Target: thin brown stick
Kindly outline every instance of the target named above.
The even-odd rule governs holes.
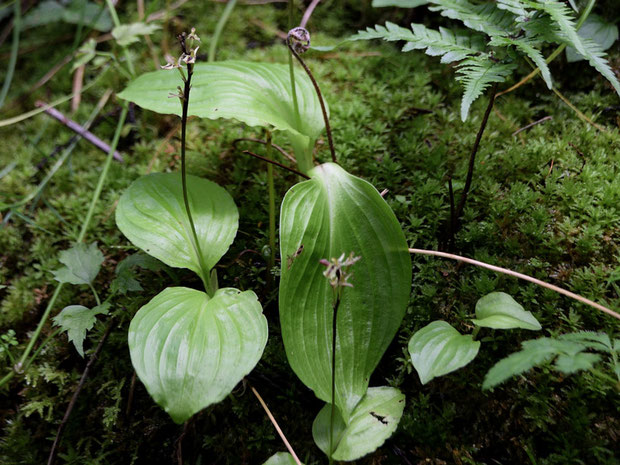
[[[554,291],[578,301],[586,304],[594,308],[610,315],[615,318],[620,320],[620,314],[606,307],[581,296],[556,286],[537,279],[524,274],[468,258],[453,254],[430,250],[410,248],[409,251],[412,254],[418,254],[434,256],[455,260],[474,265],[521,279],[541,286]]]
[[[251,138],[239,138],[234,140],[233,140],[232,144],[235,149],[238,149],[237,144],[244,141],[249,142],[259,143],[267,146],[267,141],[261,139]],[[275,144],[271,143],[271,147],[275,148],[277,150],[286,158],[293,163],[297,163],[297,159],[288,153],[281,147]]]
[[[71,103],[71,112],[73,113],[77,112],[78,109],[81,102],[83,83],[84,74],[85,70],[85,65],[81,65],[75,70],[73,80],[73,97]]]
[[[260,395],[254,387],[250,385],[252,391],[265,411],[266,413],[283,442],[289,452],[295,461],[296,465],[303,465],[297,456],[295,452],[287,439],[278,424],[268,407]]]
[[[334,146],[332,138],[332,132],[323,97],[320,88],[311,71],[300,56],[295,50],[289,38],[287,38],[287,46],[306,72],[310,79],[314,87],[318,97],[322,112],[326,129],[329,146],[331,154],[332,162],[337,163],[337,160]]]
[[[60,424],[53,444],[50,453],[48,460],[47,465],[52,465],[55,459],[59,443],[63,432],[68,422],[70,416],[84,385],[90,370],[97,358],[102,348],[112,329],[112,323],[110,321],[94,352],[88,362],[80,379],[78,386],[71,399],[64,416]]]
[[[129,418],[131,414],[131,412],[133,401],[134,396],[137,377],[136,371],[134,370],[130,383],[130,386],[128,396],[126,411],[125,413],[127,418]]]
[[[262,156],[247,150],[242,151],[242,153],[247,154],[251,156],[266,162],[277,166],[281,168],[289,171],[293,173],[306,179],[311,179],[307,175],[290,167],[289,167],[278,162]]]
[[[553,119],[553,117],[551,116],[546,116],[542,118],[523,127],[519,129],[512,133],[512,136],[515,136],[522,132],[531,128],[537,125]]]
[[[44,112],[58,121],[105,153],[109,153],[110,149],[109,145],[104,142],[96,136],[76,122],[68,118],[59,111],[51,107],[47,107],[46,103],[38,100],[34,105],[40,108],[45,108]],[[119,152],[115,150],[114,154],[114,158],[122,163],[123,158]]]
[[[300,23],[300,27],[305,28],[309,20],[320,0],[313,0],[302,16],[302,19]]]

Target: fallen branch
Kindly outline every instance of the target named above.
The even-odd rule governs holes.
[[[515,136],[522,132],[531,128],[546,121],[552,120],[554,118],[551,116],[546,116],[542,118],[523,127],[519,129],[512,133],[512,136]]]
[[[102,151],[107,154],[110,150],[110,146],[76,122],[68,118],[59,111],[42,101],[37,101],[35,104],[36,107],[43,108],[43,111],[47,114],[63,124]],[[114,158],[123,163],[123,158],[118,151],[114,151]]]
[[[56,437],[52,446],[48,460],[47,465],[52,465],[55,459],[59,443],[63,432],[68,422],[70,416],[88,376],[90,370],[97,358],[103,346],[111,331],[113,324],[109,323],[94,352],[88,362],[81,377],[76,390],[71,399],[64,416],[59,426]]]

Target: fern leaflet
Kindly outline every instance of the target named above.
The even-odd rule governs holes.
[[[464,86],[464,93],[461,104],[461,118],[464,122],[467,117],[472,103],[493,83],[500,83],[505,81],[507,76],[515,69],[516,65],[512,63],[498,63],[485,56],[481,56],[467,59],[460,63],[457,71],[460,75],[456,79],[462,82]]]
[[[432,0],[430,1],[437,6],[429,7],[430,11],[439,11],[443,16],[461,21],[469,28],[486,34],[492,37],[497,36],[505,35],[514,22],[514,15],[510,12],[499,9],[495,4],[489,3],[479,5],[475,5],[465,0]]]
[[[528,38],[515,38],[515,39],[507,37],[493,37],[489,43],[492,46],[513,46],[531,59],[540,70],[543,78],[549,89],[552,89],[552,80],[550,71],[545,59],[540,51],[535,47],[538,45],[538,41]]]

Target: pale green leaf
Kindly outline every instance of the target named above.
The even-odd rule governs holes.
[[[580,37],[591,40],[596,43],[601,51],[607,50],[618,40],[619,34],[618,25],[606,21],[601,16],[591,13],[581,27],[577,32]],[[566,49],[567,62],[575,62],[585,59],[583,55],[579,54],[575,48],[569,46]]]
[[[369,388],[365,396],[352,412],[349,420],[346,424],[337,411],[333,439],[334,451],[332,455],[334,460],[349,461],[356,460],[372,452],[381,446],[395,431],[401,418],[405,405],[405,397],[398,389],[390,387],[376,387]],[[314,421],[312,430],[315,443],[329,457],[329,448],[331,405],[327,403],[319,413]]]
[[[578,371],[591,369],[595,363],[601,360],[601,354],[580,352],[572,355],[564,354],[559,355],[555,363],[556,368],[563,373],[570,374],[574,373]]]
[[[166,410],[175,422],[182,423],[204,408],[220,401],[230,393],[237,383],[252,370],[261,357],[268,336],[267,323],[255,294],[251,291],[242,292],[231,288],[219,289],[211,299],[206,293],[183,287],[166,288],[137,312],[130,325],[128,339],[132,363],[138,376],[156,403]]]
[[[89,245],[82,243],[78,243],[70,249],[60,252],[59,257],[59,261],[65,266],[53,272],[55,279],[61,283],[80,284],[91,284],[96,277],[104,260],[104,256],[97,247],[96,242]]]
[[[531,312],[527,311],[508,294],[501,292],[493,292],[479,299],[476,305],[476,318],[471,321],[478,326],[496,329],[508,329],[519,328],[531,330],[542,330],[541,325]]]
[[[430,0],[372,0],[372,6],[376,8],[381,7],[392,7],[409,8],[413,8],[419,6],[428,4]]]
[[[67,332],[69,341],[73,343],[79,354],[84,357],[83,342],[86,336],[86,332],[92,328],[96,321],[96,315],[101,314],[108,314],[110,304],[106,303],[101,305],[90,309],[81,305],[73,305],[65,307],[60,313],[53,318],[55,324],[61,327],[63,331]]]
[[[263,465],[297,465],[293,457],[290,453],[286,452],[278,452],[269,458]]]
[[[156,24],[148,24],[140,22],[135,22],[137,23],[125,24],[116,27],[112,30],[112,34],[119,45],[124,46],[140,41],[140,36],[151,34],[160,28],[160,26]]]
[[[24,16],[23,23],[23,28],[29,28],[61,21],[74,24],[83,24],[99,31],[109,31],[112,27],[112,21],[108,11],[105,6],[83,0],[75,0],[66,6],[56,1],[50,0],[41,2]]]
[[[448,323],[444,321],[435,321],[416,332],[409,341],[408,348],[413,365],[419,376],[422,384],[425,384],[434,378],[454,371],[465,366],[475,358],[480,348],[480,341],[474,341],[471,335],[462,335]]]
[[[324,123],[319,102],[311,82],[304,72],[295,72],[296,89],[300,118],[295,114],[291,90],[289,67],[280,64],[237,61],[227,61],[216,63],[197,63],[194,68],[191,96],[189,104],[189,115],[212,119],[233,119],[255,127],[265,127],[287,132],[295,146],[298,161],[302,170],[307,172],[311,167],[311,159],[308,153],[323,130]],[[163,70],[144,74],[132,81],[119,97],[133,102],[144,108],[160,113],[181,115],[181,108],[178,99],[169,99],[169,93],[175,93],[178,86],[182,84],[178,72],[171,70]],[[304,153],[308,159],[302,164]]]
[[[351,288],[345,288],[338,312],[336,359],[336,404],[346,419],[366,392],[369,378],[399,327],[407,306],[411,283],[411,261],[406,240],[396,217],[378,191],[366,181],[349,174],[336,164],[326,163],[310,171],[312,179],[294,186],[288,191],[282,204],[280,230],[282,266],[279,302],[283,341],[291,367],[304,383],[314,391],[316,396],[327,402],[331,400],[331,379],[333,291],[323,272],[325,268],[319,261],[353,253],[361,258],[352,268]]]
[[[238,212],[233,200],[226,190],[211,181],[189,175],[187,180],[189,203],[203,257],[199,257],[193,245],[193,236],[183,200],[181,177],[179,173],[158,173],[141,177],[132,183],[121,197],[116,212],[116,221],[119,228],[132,243],[154,257],[172,267],[191,269],[201,276],[215,265],[228,249],[236,234],[238,226]]]

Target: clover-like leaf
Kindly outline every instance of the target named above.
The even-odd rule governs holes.
[[[278,452],[270,457],[263,465],[296,465],[296,462],[291,454],[287,452]]]
[[[527,311],[508,294],[501,292],[494,292],[485,296],[478,300],[475,311],[477,318],[471,321],[478,326],[496,329],[508,329],[519,328],[531,330],[542,330],[541,325],[531,312]]]
[[[375,387],[369,389],[364,397],[352,412],[349,420],[346,424],[340,415],[336,414],[333,436],[333,460],[352,461],[372,452],[382,445],[393,433],[396,429],[403,413],[405,405],[405,397],[398,389],[390,387]],[[327,404],[321,410],[314,421],[312,430],[315,443],[325,454],[329,456],[330,438],[331,405]]]
[[[96,315],[101,314],[108,314],[110,306],[108,302],[90,309],[81,305],[71,305],[66,307],[57,315],[53,319],[55,324],[61,327],[63,331],[67,332],[68,338],[74,345],[79,354],[84,357],[83,342],[86,336],[87,331],[93,328],[96,321]]]
[[[91,284],[96,277],[104,260],[103,254],[97,247],[96,242],[89,245],[82,243],[77,243],[70,249],[63,251],[59,254],[59,261],[65,265],[65,266],[57,270],[53,271],[54,277],[59,282],[79,285],[82,284]]]
[[[226,288],[217,290],[212,298],[203,292],[183,287],[166,288],[137,312],[130,325],[128,339],[132,363],[139,378],[144,384],[156,403],[166,410],[175,422],[182,423],[202,409],[221,400],[228,395],[239,381],[252,370],[261,357],[268,335],[266,319],[263,315],[261,306],[253,292]]]
[[[418,374],[423,385],[436,377],[444,375],[463,367],[469,363],[477,356],[480,346],[480,341],[474,341],[472,335],[462,335],[448,323],[444,321],[435,321],[416,332],[410,340],[408,346],[412,363]]]
[[[238,211],[232,198],[223,188],[212,182],[195,176],[187,176],[188,197],[202,256],[198,256],[196,248],[192,246],[194,240],[183,199],[181,177],[179,173],[158,173],[144,176],[133,182],[121,197],[116,212],[117,226],[132,243],[154,257],[172,267],[191,269],[200,275],[204,275],[215,265],[228,249],[236,234],[238,226]]]
[[[216,63],[197,63],[194,68],[188,114],[209,119],[234,119],[254,127],[269,127],[275,130],[287,132],[294,145],[300,168],[307,172],[312,166],[311,154],[316,140],[325,127],[319,102],[311,82],[305,73],[295,72],[296,91],[299,110],[299,117],[295,112],[291,89],[289,67],[280,64],[237,61],[228,61]],[[169,93],[174,92],[179,84],[179,76],[177,72],[161,70],[141,75],[129,84],[119,97],[133,102],[142,107],[159,113],[181,115],[181,109],[178,100],[168,98]]]
[[[344,288],[338,312],[336,358],[336,402],[345,420],[366,393],[370,376],[396,333],[406,310],[411,286],[411,261],[406,241],[398,220],[378,191],[369,183],[348,173],[336,164],[326,163],[310,171],[312,179],[293,186],[286,195],[281,208],[280,230],[282,263],[279,302],[283,340],[290,365],[302,381],[315,392],[316,396],[327,402],[331,401],[333,289],[323,274],[325,267],[318,261],[353,254],[362,258],[350,268],[352,276],[348,281],[354,286]]]

